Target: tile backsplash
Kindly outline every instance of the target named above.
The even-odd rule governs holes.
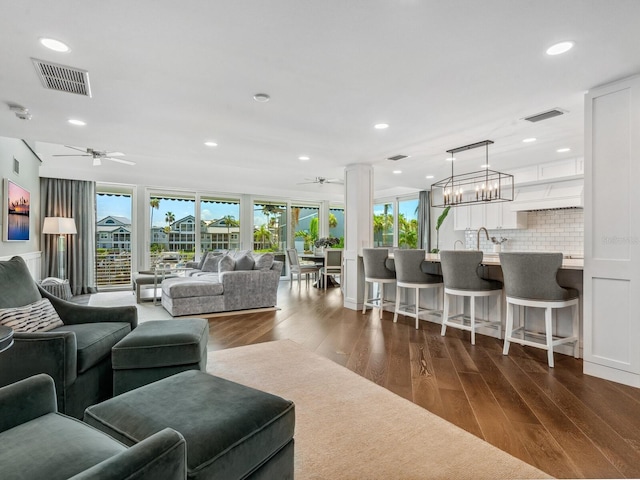
[[[559,251],[566,255],[583,255],[584,249],[584,214],[582,209],[574,208],[568,209],[536,211],[528,212],[527,221],[527,229],[508,230],[504,229],[494,230],[489,230],[489,237],[495,236],[498,240],[501,236],[508,239],[502,246],[502,251]],[[470,249],[476,249],[477,230],[466,230],[465,235],[465,248]],[[480,238],[480,249],[487,253],[493,252],[493,243],[487,239],[482,231]]]

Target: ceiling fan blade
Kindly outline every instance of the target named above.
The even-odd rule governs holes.
[[[320,183],[316,181],[310,181],[308,182],[301,182],[297,183],[298,185],[313,184]]]
[[[104,159],[128,165],[135,165],[135,162],[134,162],[127,160],[117,158],[103,157]]]
[[[328,179],[323,183],[340,184],[344,184],[344,181],[340,179]]]
[[[93,160],[93,166],[101,166],[101,159],[97,157],[94,157]]]
[[[124,156],[126,155],[122,152],[119,152],[115,151],[117,152],[107,152],[105,153],[106,157],[119,157]]]
[[[93,155],[86,154],[82,155],[78,154],[55,154],[51,156],[54,157],[84,157],[91,156]]]
[[[83,152],[88,153],[89,153],[89,149],[85,148],[82,148],[73,146],[65,145],[66,148],[68,148]]]

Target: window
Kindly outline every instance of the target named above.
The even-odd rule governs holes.
[[[96,197],[96,212],[97,216],[96,231],[96,286],[101,287],[115,287],[131,284],[131,240],[132,224],[131,220],[132,208],[132,199],[130,194],[109,192],[106,186],[102,191],[98,185]]]
[[[402,200],[398,202],[398,223],[397,227],[398,235],[398,248],[413,249],[417,248],[418,242],[418,199]]]
[[[373,211],[373,221],[374,247],[393,247],[394,223],[394,208],[393,203],[388,203],[384,203],[374,204]]]
[[[334,207],[329,209],[329,236],[334,238],[338,238],[340,242],[336,248],[344,248],[344,208],[340,207]]]
[[[221,250],[226,249],[230,250],[239,248],[240,214],[240,203],[234,200],[210,198],[208,197],[202,197],[200,203],[200,244],[201,254],[207,251],[214,250]]]
[[[315,247],[315,242],[319,237],[319,207],[315,206],[308,206],[291,204],[291,227],[293,232],[295,248],[300,252],[312,252]]]
[[[284,252],[286,248],[287,230],[287,206],[281,202],[254,201],[254,250],[259,251]]]
[[[160,195],[152,194],[149,201],[151,230],[150,235],[150,259],[152,264],[161,252],[180,252],[182,261],[193,260],[195,252],[195,234],[194,230],[195,216],[195,198],[181,195],[165,194]]]

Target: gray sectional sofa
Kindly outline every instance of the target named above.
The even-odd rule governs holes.
[[[168,278],[163,281],[161,302],[164,308],[173,316],[192,315],[259,308],[276,306],[277,302],[277,292],[283,263],[275,260],[273,254],[267,253],[258,256],[249,251],[237,251],[235,252],[210,252],[197,264],[193,263],[187,266],[194,267],[185,277]]]

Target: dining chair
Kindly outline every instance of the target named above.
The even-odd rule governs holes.
[[[324,252],[324,266],[320,269],[320,273],[323,277],[324,285],[324,289],[327,290],[328,277],[336,275],[340,277],[340,286],[342,290],[343,278],[343,249],[338,249],[326,248]]]
[[[317,276],[320,269],[320,267],[314,263],[305,264],[301,263],[296,249],[287,249],[286,251],[289,262],[289,269],[291,286],[293,282],[293,275],[296,274],[299,288],[301,288],[301,276],[305,276],[308,286],[309,279],[309,275]]]

